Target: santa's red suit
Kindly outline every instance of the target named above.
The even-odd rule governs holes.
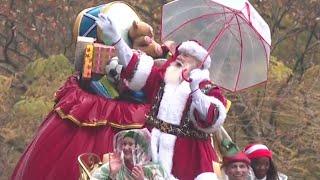
[[[216,155],[211,143],[210,134],[220,127],[224,121],[226,114],[225,106],[226,100],[221,93],[220,89],[209,81],[209,72],[206,68],[197,70],[196,78],[200,79],[194,92],[191,92],[190,83],[186,81],[175,84],[166,81],[166,72],[168,68],[176,58],[176,55],[169,60],[161,67],[155,66],[152,58],[142,54],[133,54],[122,76],[129,81],[128,87],[134,90],[138,90],[142,89],[146,94],[148,103],[152,103],[151,111],[147,117],[147,121],[152,127],[152,146],[153,160],[160,162],[171,176],[172,179],[176,178],[184,180],[193,179],[214,179],[216,176],[213,171],[212,161],[216,160]],[[180,45],[179,50],[185,53],[191,50],[191,55],[200,59],[205,56],[204,52],[198,52],[197,49],[199,45],[192,41],[188,41]],[[204,64],[208,66],[211,64]]]
[[[103,38],[114,43],[119,60],[119,64],[123,65],[124,69],[121,76],[127,80],[129,88],[133,90],[143,90],[147,98],[147,102],[152,104],[151,110],[147,117],[147,122],[153,127],[151,141],[153,161],[159,161],[170,175],[171,179],[191,180],[192,179],[218,179],[213,171],[212,161],[216,158],[214,150],[211,144],[210,134],[220,127],[224,122],[226,115],[225,105],[227,100],[222,96],[220,89],[212,84],[209,80],[209,73],[208,69],[211,63],[210,57],[205,49],[197,43],[193,41],[188,41],[181,44],[177,49],[175,56],[160,67],[154,65],[154,60],[150,57],[144,54],[134,54],[127,44],[121,38],[111,19],[104,14],[100,14],[97,23],[102,30]],[[180,60],[185,54],[193,56],[190,61],[189,57],[183,67],[188,67],[197,60],[201,61],[204,60],[201,67],[193,69],[190,73],[191,82],[183,81],[174,84],[168,72],[173,67],[171,62],[175,61],[179,53],[181,53]]]

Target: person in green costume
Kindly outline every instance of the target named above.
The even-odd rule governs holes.
[[[150,138],[150,132],[146,129],[135,129],[131,130],[121,131],[115,135],[114,140],[114,153],[104,155],[104,159],[107,159],[105,163],[101,166],[93,171],[92,175],[92,179],[103,180],[109,179],[124,180],[143,180],[147,179],[158,180],[167,179],[167,175],[160,164],[156,164],[151,162]]]

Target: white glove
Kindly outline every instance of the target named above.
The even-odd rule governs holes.
[[[192,94],[192,105],[190,105],[196,108],[203,120],[207,115],[208,109],[210,105],[210,102],[208,97],[203,93],[199,90],[199,85],[202,81],[209,80],[209,71],[206,69],[200,70],[202,69],[196,68],[198,69],[193,69],[190,73],[190,80],[191,78],[190,86]]]
[[[99,16],[98,20],[96,22],[98,26],[102,29],[103,33],[103,40],[105,44],[107,44],[109,39],[110,41],[111,39],[112,45],[114,45],[117,51],[117,55],[119,58],[119,64],[123,65],[125,67],[128,65],[131,58],[133,54],[132,50],[130,48],[122,38],[121,40],[121,37],[114,24],[110,18],[107,15],[99,13],[101,14],[97,15]]]
[[[191,80],[190,84],[190,88],[192,92],[197,91],[195,90],[199,89],[199,85],[202,81],[207,80],[209,80],[209,71],[206,69],[200,70],[202,69],[197,68],[195,69],[194,69],[190,72],[190,76],[189,76]]]
[[[119,34],[119,33],[114,25],[114,24],[110,18],[106,15],[101,13],[98,16],[98,20],[96,20],[97,25],[102,29],[103,35],[103,40],[106,44],[107,42],[107,40],[112,40],[110,41],[114,44],[118,42],[120,42],[119,41],[121,37]]]

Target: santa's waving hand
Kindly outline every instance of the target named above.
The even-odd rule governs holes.
[[[151,141],[153,161],[161,163],[165,170],[171,175],[171,179],[191,180],[196,179],[217,179],[216,175],[213,171],[212,161],[216,161],[216,155],[211,143],[211,134],[219,128],[224,122],[226,115],[226,100],[222,93],[221,89],[212,83],[209,78],[209,73],[208,69],[211,63],[211,59],[206,49],[198,43],[194,41],[187,41],[182,43],[178,46],[174,55],[170,58],[161,66],[156,66],[153,59],[145,54],[141,53],[134,53],[121,38],[114,27],[112,22],[107,16],[100,15],[98,25],[102,28],[104,36],[114,43],[119,59],[119,63],[124,66],[120,76],[128,82],[128,88],[135,90],[143,90],[147,98],[147,103],[151,103],[151,109],[147,117],[146,122],[153,127]]]

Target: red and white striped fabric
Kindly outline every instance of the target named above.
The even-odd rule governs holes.
[[[253,159],[259,158],[262,157],[269,157],[271,160],[272,156],[272,151],[269,150],[268,147],[262,144],[249,144],[249,145],[245,147],[244,152],[248,157],[248,158],[252,160]]]

